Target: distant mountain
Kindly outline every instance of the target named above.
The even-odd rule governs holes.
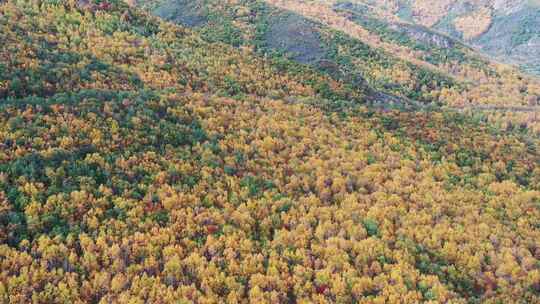
[[[372,6],[401,18],[402,20],[425,26],[463,40],[499,60],[518,65],[527,72],[540,74],[540,1],[536,0],[442,0],[435,1],[417,0],[387,0],[383,1],[363,0],[353,0],[349,1],[324,1],[339,6],[345,3],[365,4]]]

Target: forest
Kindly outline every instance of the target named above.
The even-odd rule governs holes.
[[[439,49],[428,47],[362,17],[357,27],[380,29],[378,46],[304,12],[326,46],[315,57],[298,57],[267,39],[277,13],[291,16],[265,1],[204,1],[203,15],[188,20],[211,23],[194,27],[161,19],[140,3],[115,0],[10,0],[0,2],[0,271],[0,303],[536,303],[540,300],[540,129],[535,112],[507,110],[538,106],[538,80],[506,65],[494,63],[461,46],[452,50],[462,63],[429,55]],[[419,102],[413,105],[375,105],[380,96]],[[405,52],[421,52],[415,63],[383,46],[391,45]],[[214,11],[221,5],[228,5],[219,16]],[[362,75],[362,82],[350,75]]]

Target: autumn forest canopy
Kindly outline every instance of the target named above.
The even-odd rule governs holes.
[[[117,0],[7,0],[0,3],[0,303],[523,303],[540,303],[540,80],[514,67],[496,62],[459,40],[436,32],[422,24],[387,22],[357,1],[213,0],[188,1],[182,0],[123,1]],[[465,16],[458,26],[469,31]]]

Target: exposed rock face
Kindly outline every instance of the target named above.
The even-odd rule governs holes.
[[[407,24],[395,24],[391,26],[393,29],[401,32],[418,41],[423,43],[441,48],[449,48],[454,47],[455,41],[452,39],[443,35],[433,32],[429,30],[424,27]]]

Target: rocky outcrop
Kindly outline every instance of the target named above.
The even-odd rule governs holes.
[[[422,26],[413,25],[409,24],[392,24],[391,28],[404,34],[405,34],[413,39],[422,43],[440,48],[451,48],[455,46],[456,42],[455,40],[451,38],[432,31]]]

